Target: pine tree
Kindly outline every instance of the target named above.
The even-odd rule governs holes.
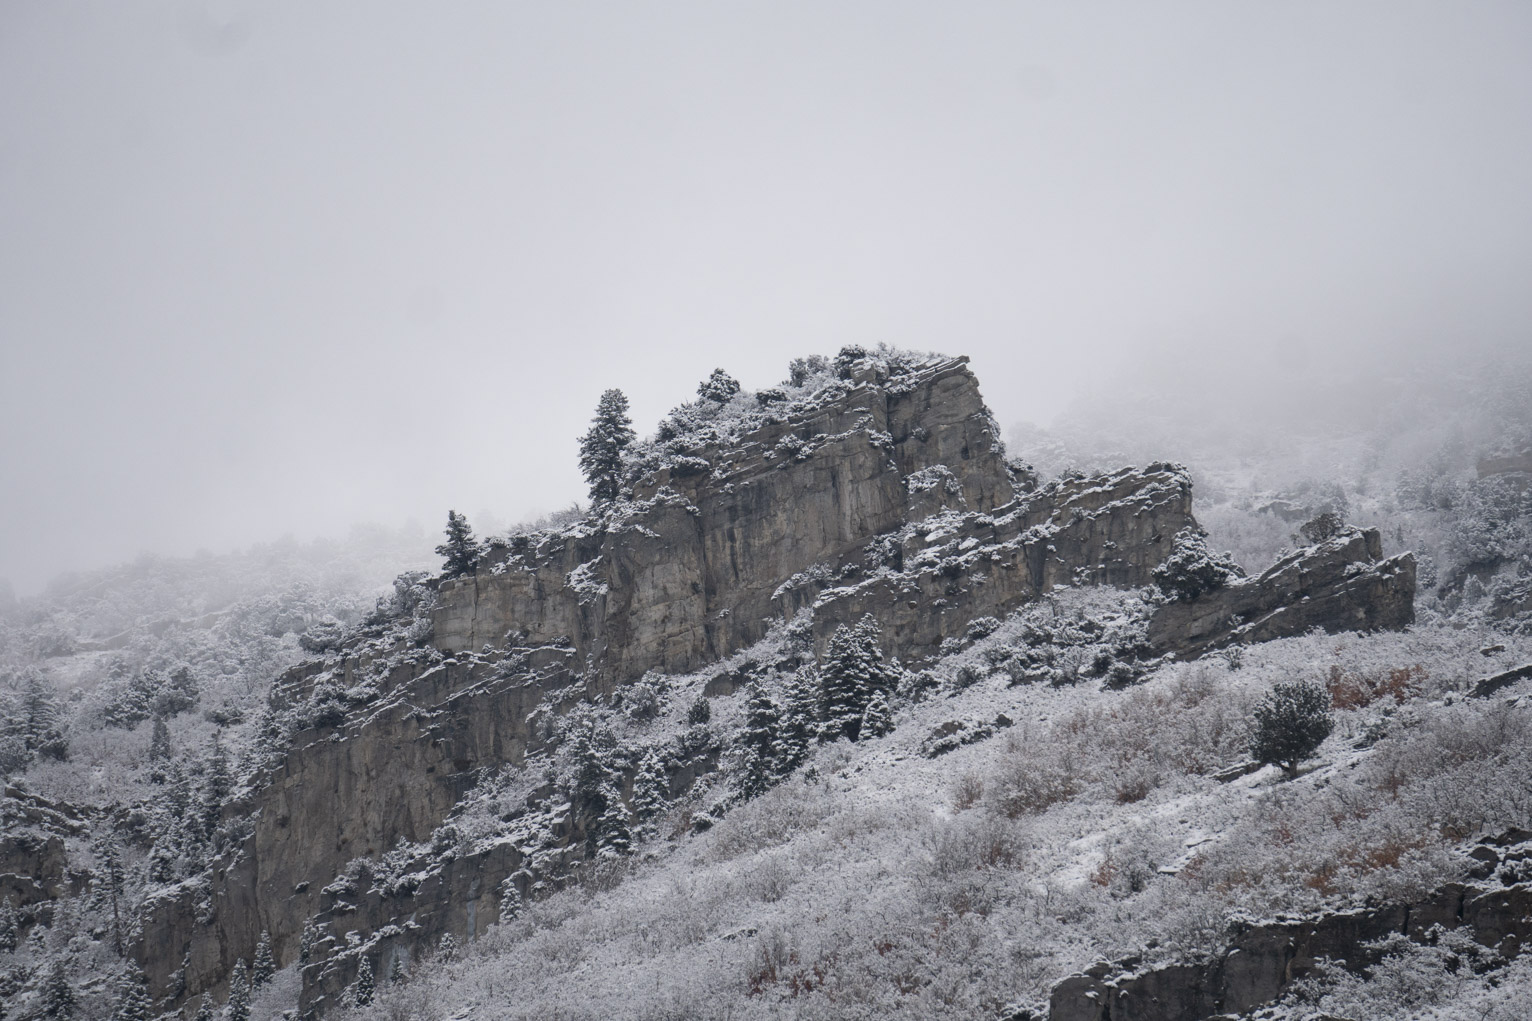
[[[371,961],[364,955],[359,962],[358,975],[353,990],[353,998],[356,1006],[363,1007],[370,1005],[374,997],[374,975]]]
[[[0,952],[14,952],[19,944],[20,932],[19,921],[11,899],[8,895],[0,905]]]
[[[306,921],[300,937],[299,946],[299,955],[298,960],[300,967],[310,963],[314,950],[322,936],[321,931],[311,917]]]
[[[756,684],[749,692],[746,704],[744,728],[738,740],[744,757],[736,788],[741,799],[753,798],[769,789],[777,780],[781,766],[779,749],[782,726],[782,709],[760,684]]]
[[[168,884],[174,882],[176,877],[174,839],[169,833],[162,833],[151,846],[147,863],[147,874],[150,881],[159,884]]]
[[[396,951],[393,957],[389,975],[389,981],[391,985],[398,985],[405,982],[406,977],[402,962],[402,954]],[[504,917],[504,913],[502,908],[502,917]]]
[[[438,958],[443,963],[450,963],[455,958],[457,943],[451,932],[443,933],[438,946]]]
[[[210,997],[205,993],[201,998],[199,1009],[193,1021],[214,1021],[214,1013]]]
[[[711,373],[708,379],[699,384],[697,392],[701,398],[722,404],[727,402],[740,391],[740,383],[719,367]]]
[[[864,712],[860,728],[861,737],[865,739],[881,737],[893,731],[895,724],[884,690],[875,691]]]
[[[172,754],[170,733],[164,718],[157,717],[153,722],[151,738],[148,753],[148,757],[151,762],[157,762],[169,760]]]
[[[273,954],[269,931],[262,930],[258,942],[253,961],[252,976],[252,988],[259,989],[271,980],[277,969]]]
[[[125,888],[125,876],[120,853],[114,840],[107,839],[101,850],[101,877],[112,908],[114,945],[119,955],[122,953],[120,900]]]
[[[229,993],[224,1012],[225,1021],[250,1021],[250,995],[251,991],[247,966],[243,958],[239,958],[231,974]]]
[[[817,729],[818,706],[817,681],[810,669],[803,669],[793,676],[788,683],[777,751],[778,767],[783,775],[789,774],[805,761]]]
[[[596,845],[598,853],[605,858],[621,857],[632,851],[632,834],[629,823],[629,812],[621,797],[620,784],[620,775],[609,774],[603,783],[602,799],[604,807],[596,823]]]
[[[663,759],[657,751],[651,748],[641,760],[634,777],[632,808],[637,823],[636,834],[641,840],[654,836],[655,822],[670,808],[670,778]]]
[[[482,554],[482,547],[473,535],[465,516],[449,510],[448,522],[445,530],[446,542],[436,547],[435,552],[445,559],[444,577],[452,578],[473,574]]]
[[[1259,762],[1278,765],[1290,776],[1295,776],[1302,761],[1312,756],[1333,730],[1333,719],[1330,713],[1331,701],[1328,691],[1317,683],[1301,682],[1276,685],[1254,708],[1251,732],[1251,756]]]
[[[75,994],[68,978],[65,961],[61,958],[54,960],[43,986],[42,995],[44,1016],[53,1019],[65,1019],[73,1017],[77,1002]]]
[[[821,671],[822,685],[822,737],[829,741],[844,736],[856,740],[860,732],[862,717],[875,692],[887,687],[888,679],[879,645],[879,629],[875,619],[868,614],[855,626],[841,625],[832,636]]]
[[[152,1003],[148,994],[146,978],[136,964],[130,963],[119,984],[116,1008],[111,1021],[148,1021],[153,1014]]]
[[[590,497],[594,505],[607,505],[621,496],[623,453],[636,437],[628,413],[628,400],[620,389],[608,389],[601,395],[591,427],[580,440],[579,466],[590,487]]]
[[[215,733],[213,739],[200,807],[201,832],[211,838],[221,821],[222,810],[233,790],[233,777],[227,753]]]
[[[28,679],[22,692],[23,736],[26,749],[34,755],[62,760],[67,757],[67,743],[62,730],[62,719],[52,688],[41,677],[34,673]]]

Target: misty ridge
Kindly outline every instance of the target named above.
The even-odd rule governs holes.
[[[0,4],[0,1021],[1524,1021],[1532,1016],[1532,70],[1532,8],[1501,4],[1139,5],[459,4],[449,9],[192,0],[150,5]]]
[[[641,438],[620,389],[607,391],[579,444],[589,501],[484,537],[454,512],[443,543],[414,529],[355,528],[344,541],[276,542],[229,555],[155,558],[59,580],[41,595],[7,602],[4,618],[7,852],[15,870],[2,916],[10,1002],[46,1017],[78,1010],[280,1015],[582,1017],[845,1016],[1091,1018],[1105,996],[1153,1016],[1346,1017],[1518,1017],[1531,990],[1520,954],[1532,733],[1520,692],[1532,674],[1531,375],[1516,358],[1393,377],[1369,391],[1355,378],[1252,392],[1176,366],[1152,392],[1101,390],[1048,427],[1013,424],[1006,443],[961,359],[854,346],[796,360],[782,383],[750,391],[720,368]],[[711,514],[743,530],[720,563]],[[418,719],[436,737],[400,754]],[[686,600],[738,609],[690,619]]]

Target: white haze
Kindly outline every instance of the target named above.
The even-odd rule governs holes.
[[[695,4],[75,3],[0,1],[0,575],[31,591],[57,572],[122,560],[144,550],[179,553],[413,518],[434,531],[449,507],[510,521],[582,497],[574,446],[602,388],[624,387],[645,430],[718,365],[754,388],[781,380],[790,356],[876,342],[969,354],[999,420],[1047,423],[1064,410],[1216,357],[1212,385],[1242,387],[1268,408],[1317,379],[1351,381],[1354,400],[1387,399],[1364,386],[1381,375],[1527,345],[1532,296],[1532,8],[1524,4],[699,3]]]

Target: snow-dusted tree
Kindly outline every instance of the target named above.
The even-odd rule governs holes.
[[[603,809],[596,822],[595,840],[598,854],[605,858],[616,858],[630,853],[632,848],[632,834],[629,819],[629,811],[622,798],[620,786],[621,775],[608,773],[602,792]]]
[[[782,709],[760,684],[755,684],[749,691],[746,702],[744,727],[738,739],[742,757],[736,788],[740,799],[754,798],[776,784],[780,771],[780,752],[779,745],[782,727]]]
[[[211,838],[221,821],[222,810],[233,790],[233,777],[228,755],[215,732],[207,761],[199,814],[202,833]]]
[[[251,975],[252,988],[259,989],[269,982],[277,971],[269,931],[262,930],[256,947]]]
[[[315,948],[322,937],[322,931],[311,918],[306,920],[299,941],[299,952],[298,961],[300,966],[307,965],[310,961]]]
[[[687,721],[690,726],[705,725],[711,721],[711,703],[705,696],[699,696],[688,708]]]
[[[391,985],[398,985],[404,983],[406,979],[406,975],[402,964],[403,954],[396,951],[393,956],[389,976],[389,981]],[[503,910],[502,911],[502,917],[504,917]]]
[[[579,466],[590,488],[590,498],[594,505],[609,504],[621,495],[623,453],[636,437],[628,413],[629,401],[620,389],[608,389],[601,395],[591,427],[581,439],[579,445]]]
[[[1191,601],[1203,594],[1223,588],[1232,579],[1242,576],[1242,569],[1226,554],[1217,554],[1208,549],[1205,533],[1195,528],[1185,528],[1175,535],[1171,555],[1154,568],[1152,574],[1155,583],[1166,596],[1174,600]]]
[[[364,955],[360,960],[357,979],[354,984],[352,993],[355,1006],[364,1007],[370,1005],[374,997],[375,990],[373,969],[369,958]]]
[[[4,901],[0,903],[0,952],[13,952],[18,946],[20,937],[19,922],[11,897],[7,896]]]
[[[151,738],[148,751],[148,757],[151,762],[160,762],[169,760],[172,753],[171,740],[168,727],[163,717],[156,717],[153,723]]]
[[[174,882],[176,877],[176,865],[175,838],[170,832],[162,832],[152,845],[147,860],[147,876],[152,883],[167,884]]]
[[[645,754],[638,765],[633,784],[632,809],[637,824],[636,835],[640,840],[654,836],[655,822],[670,808],[670,780],[663,756],[655,749],[651,748]]]
[[[777,754],[779,770],[784,775],[793,771],[806,759],[818,727],[819,701],[817,679],[811,669],[803,669],[790,678],[786,688]]]
[[[193,1021],[214,1021],[215,1016],[210,995],[204,994],[201,998],[198,1011]]]
[[[1331,699],[1325,688],[1317,684],[1301,681],[1289,684],[1278,684],[1258,703],[1253,712],[1250,753],[1259,762],[1278,765],[1291,776],[1296,774],[1300,763],[1312,755],[1334,729],[1330,711]]]
[[[445,560],[444,577],[451,578],[472,574],[476,568],[482,554],[482,546],[474,536],[465,516],[449,509],[448,523],[445,529],[446,542],[436,547],[435,552]]]
[[[54,1019],[73,1018],[77,1003],[76,997],[69,980],[65,961],[61,958],[55,958],[44,981],[42,989],[42,1004],[43,1016]]]
[[[250,983],[248,969],[244,958],[239,958],[231,973],[229,992],[224,1011],[225,1021],[250,1021]]]
[[[863,715],[875,692],[887,687],[888,679],[879,642],[880,628],[870,613],[854,626],[842,624],[832,636],[824,662],[821,666],[823,739],[834,740],[844,736],[856,740],[859,734]]]
[[[99,878],[112,910],[114,946],[118,953],[122,954],[121,931],[121,908],[120,901],[125,889],[126,878],[119,849],[113,839],[107,838],[101,845],[98,852],[100,860]]]
[[[884,736],[894,730],[895,722],[885,693],[882,689],[875,691],[864,712],[860,728],[860,737],[865,738],[875,738]]]
[[[25,683],[22,694],[22,726],[24,743],[28,752],[36,756],[61,760],[67,758],[67,741],[63,733],[63,719],[51,686],[39,675],[32,672]]]
[[[718,367],[697,388],[698,395],[705,400],[710,400],[721,404],[726,403],[741,390],[740,383],[722,369]]]
[[[451,931],[443,934],[438,945],[438,959],[443,963],[451,963],[456,956],[457,942]]]
[[[112,1016],[112,1021],[148,1021],[153,1015],[152,1002],[148,994],[146,978],[137,965],[131,962],[119,981],[115,1011]]]

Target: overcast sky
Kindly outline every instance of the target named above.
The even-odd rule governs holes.
[[[1192,363],[1212,352],[1294,370],[1383,356],[1397,363],[1427,350],[1532,341],[1532,4],[1412,3],[741,3],[90,3],[0,0],[0,576],[31,592],[58,571],[105,565],[147,551],[182,553],[415,517],[434,532],[449,507],[511,521],[583,496],[574,447],[603,388],[624,387],[644,432],[718,365],[753,389],[782,379],[790,356],[876,342],[969,354],[999,420],[1045,422],[1113,376]]]

